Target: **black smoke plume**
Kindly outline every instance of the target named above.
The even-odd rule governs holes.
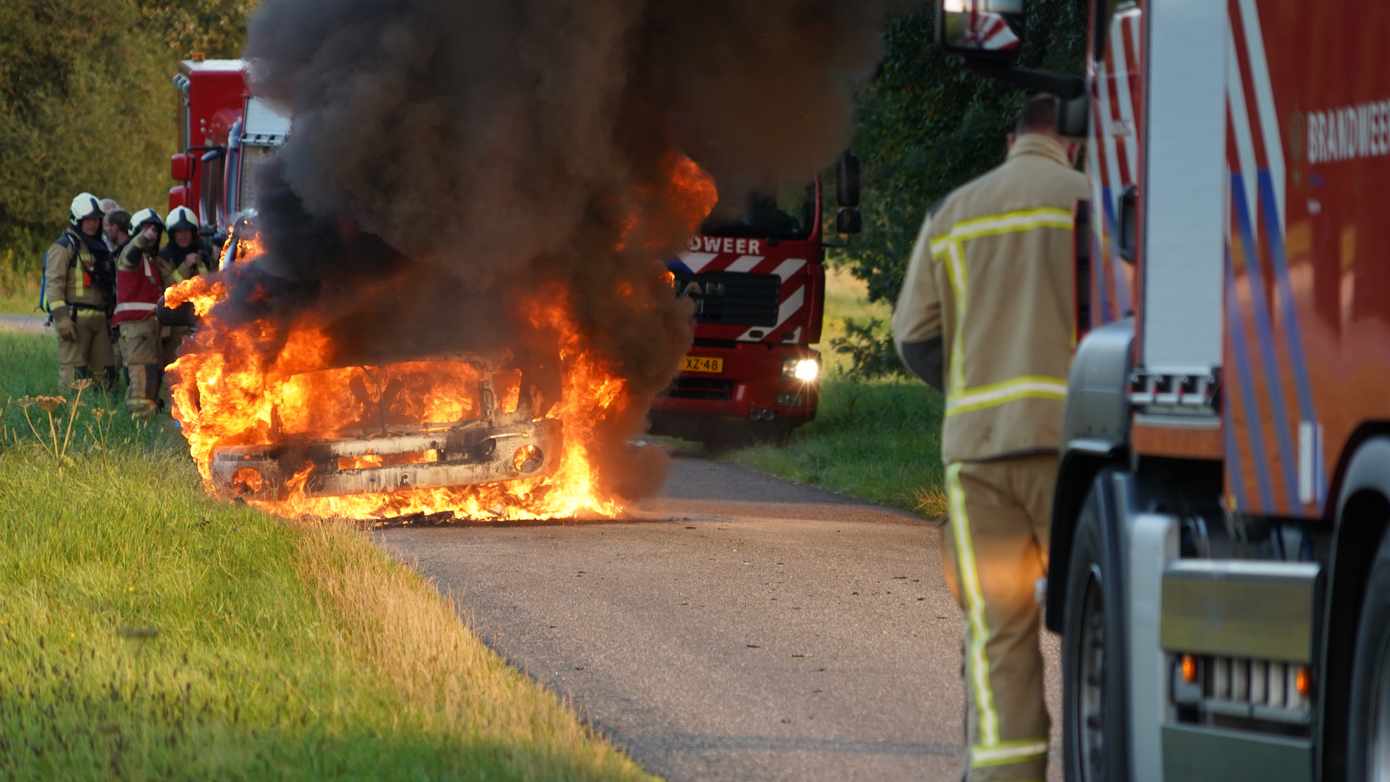
[[[671,183],[678,155],[688,156],[713,177],[726,201],[757,188],[807,181],[847,146],[854,86],[878,61],[885,0],[265,0],[251,20],[246,56],[252,63],[252,90],[293,116],[292,136],[261,178],[258,205],[269,251],[258,274],[279,278],[236,281],[258,307],[288,317],[319,310],[344,349],[383,358],[504,347],[519,355],[543,356],[551,346],[533,344],[521,304],[545,290],[566,296],[579,328],[592,349],[631,385],[634,411],[607,427],[598,445],[620,458],[623,440],[637,432],[651,400],[672,378],[691,338],[690,311],[663,280],[661,261],[679,249],[692,228],[687,202]],[[641,477],[622,486],[631,492],[649,490],[656,474],[616,463],[604,474]]]

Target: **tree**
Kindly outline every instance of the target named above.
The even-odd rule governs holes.
[[[26,252],[54,238],[64,222],[68,203],[75,194],[86,189],[100,196],[115,195],[123,204],[159,205],[164,169],[156,164],[166,156],[173,135],[175,103],[162,53],[141,30],[130,0],[110,0],[97,6],[82,0],[50,0],[28,4],[0,4],[0,77],[0,171],[5,172],[0,189],[0,246]]]
[[[868,284],[870,300],[893,302],[901,286],[908,257],[928,208],[959,186],[1000,163],[1005,154],[1005,139],[1025,95],[1021,91],[970,71],[933,44],[933,13],[927,9],[893,19],[885,33],[886,56],[874,80],[860,95],[855,149],[864,160],[864,232],[848,253],[835,258]],[[1079,73],[1086,30],[1086,3],[1075,0],[1032,0],[1021,65]],[[870,377],[895,371],[899,365],[893,353],[886,324],[876,321],[850,321],[847,336],[836,340],[832,347],[851,356],[854,374]]]
[[[247,21],[258,0],[135,0],[141,16],[147,21],[145,28],[154,31],[169,53],[171,62],[201,54],[209,59],[239,57],[245,43]]]
[[[177,139],[177,95],[170,82],[178,61],[199,52],[209,57],[237,57],[244,43],[246,22],[255,0],[35,0],[0,4],[0,128],[0,263],[12,266],[4,279],[25,281],[37,272],[37,254],[61,231],[70,199],[80,191],[114,197],[131,211],[147,206],[163,210],[168,182],[168,160]]]

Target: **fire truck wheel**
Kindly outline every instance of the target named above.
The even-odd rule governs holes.
[[[1127,774],[1127,692],[1124,661],[1127,647],[1123,591],[1119,559],[1117,507],[1109,479],[1111,472],[1106,470],[1097,477],[1079,515],[1068,574],[1062,654],[1063,680],[1063,751],[1065,778],[1070,782],[1122,782]]]
[[[1358,629],[1353,661],[1350,695],[1350,717],[1348,727],[1347,780],[1390,780],[1390,536],[1386,536],[1380,545],[1366,588]]]

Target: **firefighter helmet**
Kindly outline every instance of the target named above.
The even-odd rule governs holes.
[[[147,224],[154,224],[163,229],[164,224],[156,211],[151,208],[147,208],[138,211],[131,219],[131,234],[139,234]]]
[[[70,223],[76,228],[85,218],[103,218],[103,213],[95,196],[86,191],[75,196],[70,205]]]
[[[171,211],[166,218],[165,226],[171,237],[175,231],[182,230],[196,231],[198,227],[197,219],[192,210],[185,206],[180,206]]]

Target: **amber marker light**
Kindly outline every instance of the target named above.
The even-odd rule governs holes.
[[[1310,695],[1312,681],[1310,668],[1306,666],[1300,666],[1297,670],[1295,674],[1294,686],[1296,691],[1300,696],[1307,697]]]
[[[1183,680],[1189,684],[1194,684],[1197,680],[1197,662],[1195,656],[1188,654],[1181,656],[1180,665],[1180,669]]]

